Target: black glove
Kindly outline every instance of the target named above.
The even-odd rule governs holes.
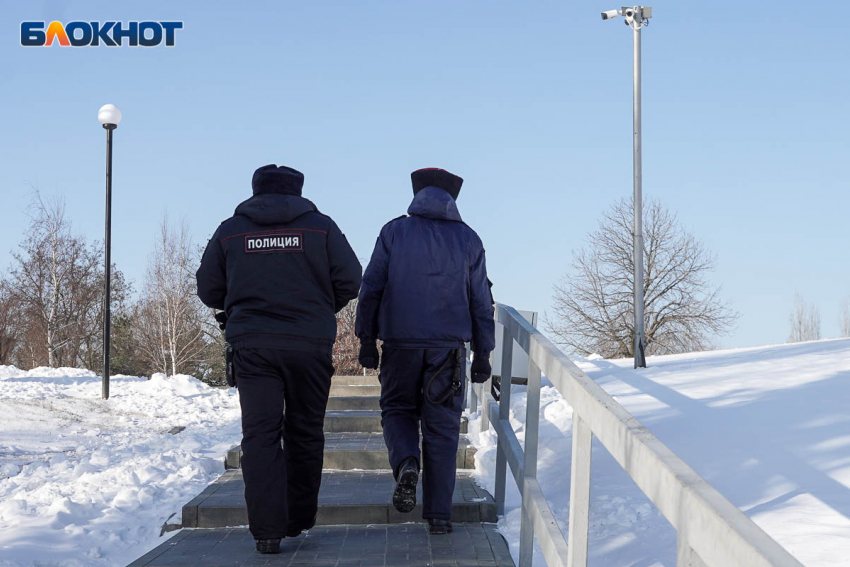
[[[377,369],[379,364],[379,352],[375,341],[361,341],[361,345],[358,358],[359,363],[365,368],[370,369]]]
[[[215,318],[221,331],[225,331],[226,325],[228,318],[226,311],[221,311],[215,314]]]
[[[478,384],[486,382],[491,377],[492,371],[491,365],[489,359],[489,353],[475,353],[474,356],[471,369],[471,381]]]

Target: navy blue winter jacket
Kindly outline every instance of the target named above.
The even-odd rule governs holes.
[[[410,216],[395,219],[383,227],[364,275],[358,303],[356,334],[363,342],[381,338],[387,347],[404,348],[457,348],[465,342],[472,342],[472,350],[477,353],[488,353],[494,349],[494,307],[486,271],[485,252],[479,236],[462,221],[454,200],[445,190],[435,187],[426,187],[416,194],[408,210]]]
[[[207,306],[226,311],[228,316],[226,331],[227,340],[236,348],[253,347],[296,349],[317,347],[331,349],[336,336],[336,313],[357,296],[361,278],[361,265],[343,234],[331,218],[318,212],[314,204],[302,196],[277,194],[259,194],[238,205],[233,217],[223,222],[210,240],[197,273],[198,295]]]

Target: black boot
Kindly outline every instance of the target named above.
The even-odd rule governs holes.
[[[280,554],[280,539],[256,539],[256,548],[259,553],[264,554]]]
[[[441,535],[453,532],[452,524],[450,520],[437,519],[433,519],[428,519],[429,527],[429,533],[432,535]]]
[[[418,483],[419,475],[418,462],[414,457],[408,457],[400,466],[395,489],[393,495],[393,505],[399,512],[406,513],[410,512],[416,507],[416,488]]]
[[[290,538],[299,536],[304,530],[309,530],[315,526],[317,519],[317,513],[311,521],[305,524],[297,525],[290,525],[287,529],[286,537],[290,537]]]

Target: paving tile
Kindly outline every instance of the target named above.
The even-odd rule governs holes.
[[[421,503],[410,514],[401,514],[390,504],[394,481],[390,471],[324,471],[322,477],[319,499],[319,525],[330,525],[359,523],[397,523],[421,521]],[[227,472],[183,508],[183,525],[187,527],[212,528],[247,525],[247,515],[244,502],[244,483],[240,469]],[[496,522],[495,504],[491,496],[475,484],[469,473],[459,473],[453,496],[453,520],[460,522]],[[422,499],[420,482],[418,500]]]
[[[201,529],[184,529],[171,539],[127,567],[180,567],[193,566],[216,567],[225,565],[233,567],[291,567],[304,565],[333,567],[352,566],[387,567],[444,566],[459,567],[514,567],[508,548],[493,524],[454,524],[454,533],[444,536],[430,536],[423,524],[380,525],[356,525],[317,527],[301,537],[283,540],[280,555],[262,555],[255,552],[253,539],[245,528]]]
[[[332,377],[331,385],[381,385],[377,375],[361,376],[335,376]]]
[[[380,411],[374,411],[359,410],[355,411],[327,411],[325,415],[324,424],[324,432],[381,432],[381,423]],[[460,433],[468,433],[468,424],[467,419],[464,415],[461,419]]]
[[[370,470],[389,470],[388,453],[381,433],[373,432],[342,432],[340,433],[325,433],[324,469],[351,470],[355,469]],[[461,435],[457,455],[457,468],[462,469],[475,469],[475,449],[469,442],[467,436]],[[231,469],[241,468],[241,447],[236,446],[227,453],[225,459],[225,469]]]
[[[354,395],[350,396],[336,396],[328,398],[327,411],[340,411],[361,410],[380,411],[379,396],[373,395]]]
[[[329,393],[330,397],[359,396],[380,396],[381,392],[381,387],[378,385],[359,385],[337,384],[332,383]]]
[[[390,503],[394,482],[388,469],[388,459],[380,429],[380,413],[376,407],[380,388],[375,377],[334,377],[331,388],[332,399],[325,420],[326,441],[325,466],[320,493],[318,525],[304,536],[283,540],[281,555],[272,556],[256,554],[253,538],[243,526],[247,523],[242,475],[240,470],[241,450],[236,446],[225,458],[226,473],[183,508],[183,525],[194,529],[184,529],[158,547],[132,563],[131,567],[231,566],[236,567],[303,566],[398,566],[505,567],[514,565],[504,540],[491,523],[496,520],[495,505],[491,496],[475,484],[468,473],[459,473],[453,500],[454,534],[431,537],[421,519],[421,504],[410,514],[399,514]],[[473,468],[475,450],[463,436],[458,451],[458,469]],[[461,432],[466,433],[468,424],[465,418],[461,420]]]

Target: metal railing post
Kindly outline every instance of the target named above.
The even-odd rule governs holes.
[[[592,433],[589,425],[574,410],[573,414],[572,437],[572,455],[570,485],[570,502],[568,544],[569,553],[567,567],[586,567],[587,561],[591,468]]]
[[[526,408],[525,438],[523,455],[524,459],[523,472],[522,503],[520,542],[519,567],[531,567],[533,556],[534,530],[530,510],[530,504],[527,500],[525,479],[536,479],[538,445],[541,372],[538,366],[534,362],[529,348],[529,359]]]
[[[469,363],[469,342],[466,345],[466,351],[465,367],[464,371],[470,394],[469,399],[469,405],[470,413],[476,413],[478,409],[479,397],[476,389],[476,385],[471,382],[471,367]]]
[[[482,384],[481,395],[482,414],[481,421],[481,431],[484,432],[489,430],[490,423],[489,416],[489,404],[491,397],[490,393],[492,382],[492,373],[490,378]],[[492,368],[493,355],[492,350],[489,356],[491,367]]]
[[[490,379],[488,381],[482,384],[481,399],[481,432],[488,431],[490,425],[488,411],[490,396],[489,397]]]
[[[509,421],[510,413],[513,341],[508,327],[503,326],[503,331],[499,404],[499,420],[506,425],[501,429],[506,432],[510,427]],[[506,453],[508,449],[501,436],[497,436],[495,495],[496,506],[498,515],[504,515],[507,463]]]

